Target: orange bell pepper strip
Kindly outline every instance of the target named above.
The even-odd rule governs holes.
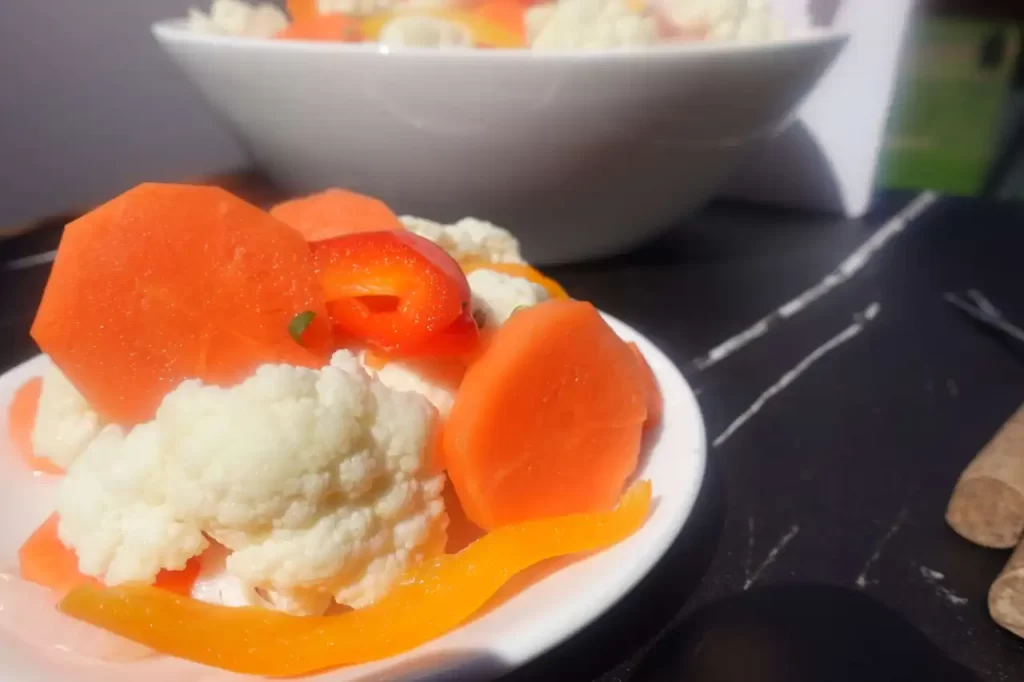
[[[476,270],[487,269],[515,277],[519,277],[540,285],[545,288],[552,299],[569,299],[570,297],[564,288],[556,281],[547,277],[531,266],[524,263],[492,263],[480,261],[469,261],[462,264],[462,268],[467,275]]]
[[[8,408],[8,433],[16,451],[32,471],[53,475],[63,475],[63,470],[50,460],[35,454],[31,439],[35,424],[42,384],[41,377],[35,377],[22,384],[17,390]]]
[[[476,345],[477,326],[465,322],[470,306],[470,288],[460,267],[443,249],[428,240],[406,231],[384,231],[350,234],[314,243],[310,246],[331,322],[341,335],[392,355],[439,354],[451,346],[452,352],[462,353]]]
[[[604,549],[630,536],[646,521],[651,499],[651,485],[645,481],[630,487],[614,511],[541,519],[499,528],[476,541],[457,554],[442,556],[420,567],[379,602],[367,608],[331,616],[303,618],[253,607],[233,608],[210,605],[145,586],[125,586],[100,590],[84,586],[71,592],[59,605],[64,613],[170,655],[240,673],[278,677],[295,676],[389,657],[423,644],[459,626],[480,609],[513,576],[542,561],[556,557]]]

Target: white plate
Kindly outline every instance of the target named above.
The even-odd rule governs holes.
[[[622,338],[636,342],[647,358],[659,382],[664,399],[665,415],[663,427],[651,440],[636,476],[652,480],[654,497],[651,515],[636,534],[613,548],[570,565],[529,586],[496,609],[445,636],[396,658],[318,675],[310,679],[343,682],[390,680],[489,679],[520,666],[569,638],[620,600],[649,572],[674,541],[693,508],[704,474],[706,451],[704,427],[697,403],[683,376],[657,348],[632,328],[608,316],[609,321]],[[161,658],[130,664],[83,664],[56,650],[36,651],[0,633],[0,682],[209,682],[250,679],[175,659]],[[4,500],[5,521],[0,527],[0,566],[15,565],[18,547],[52,510],[54,479],[30,474],[13,453],[7,433],[6,408],[15,390],[28,378],[42,373],[49,359],[42,355],[0,375],[0,499]]]

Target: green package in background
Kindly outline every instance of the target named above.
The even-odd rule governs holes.
[[[879,166],[879,185],[893,189],[934,189],[946,193],[972,196],[981,193],[1003,137],[1004,112],[1020,50],[1020,30],[1016,24],[965,20],[927,19],[917,23],[908,41],[903,75],[900,79]]]

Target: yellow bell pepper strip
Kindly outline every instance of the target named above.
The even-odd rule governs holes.
[[[384,598],[368,608],[330,616],[304,618],[254,607],[234,608],[210,605],[149,586],[130,585],[101,589],[81,586],[68,594],[58,607],[64,613],[170,655],[240,673],[279,677],[294,676],[386,658],[413,648],[455,629],[481,608],[513,576],[542,561],[561,556],[599,550],[614,545],[634,533],[645,522],[651,502],[651,484],[646,480],[632,485],[614,511],[540,519],[499,528],[476,541],[457,554],[442,556],[416,569]]]
[[[544,287],[552,299],[569,299],[570,297],[563,287],[556,281],[547,277],[531,266],[523,263],[492,263],[480,261],[469,261],[460,264],[466,276],[475,270],[486,269],[515,277],[519,277]]]
[[[482,47],[499,48],[525,48],[525,30],[521,33],[512,28],[504,26],[483,15],[479,15],[470,10],[442,9],[424,9],[380,13],[370,16],[363,20],[361,28],[364,40],[372,42],[377,41],[383,28],[390,20],[403,15],[413,15],[428,16],[461,24],[468,28],[475,44]]]

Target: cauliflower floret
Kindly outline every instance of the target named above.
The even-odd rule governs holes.
[[[291,595],[285,595],[270,589],[257,588],[227,571],[227,559],[230,554],[229,550],[218,544],[213,544],[201,555],[200,570],[191,590],[191,597],[199,601],[216,605],[232,607],[241,607],[252,606],[282,611],[297,615],[321,615],[327,610],[332,599],[330,594],[310,592],[302,595],[298,599]]]
[[[789,32],[786,25],[780,18],[772,16],[767,6],[764,13],[750,12],[738,24],[732,37],[738,41],[776,40],[785,38]],[[718,31],[712,31],[711,38],[719,37]]]
[[[530,45],[535,50],[594,49],[646,46],[655,44],[660,40],[655,18],[635,10],[627,0],[560,0],[541,27],[537,30],[538,17],[533,18],[536,35]]]
[[[265,38],[272,37],[288,26],[288,18],[281,9],[270,3],[250,4],[242,0],[214,0],[209,14],[193,7],[188,10],[189,29],[197,32],[218,35]]]
[[[379,42],[388,47],[451,48],[473,47],[474,42],[471,32],[466,25],[426,15],[410,14],[397,16],[386,23],[380,33]]]
[[[226,560],[227,572],[245,585],[265,592],[275,607],[297,613],[322,612],[332,597],[355,608],[372,603],[390,588],[397,576],[423,559],[443,550],[447,520],[442,499],[443,476],[434,475],[429,466],[435,411],[422,396],[394,391],[369,377],[352,354],[342,350],[320,371],[282,365],[264,365],[247,381],[228,389],[188,380],[165,397],[153,420],[126,434],[116,426],[106,429],[71,467],[58,493],[61,539],[79,553],[81,570],[112,585],[128,581],[151,582],[161,568],[181,568],[186,560],[207,547],[207,535],[232,551]]]
[[[445,225],[426,219],[402,215],[401,220],[407,230],[434,242],[443,248],[455,259],[461,261],[472,260],[496,263],[523,263],[519,242],[510,232],[491,223],[473,218],[465,218],[451,225]]]
[[[210,604],[233,607],[256,606],[267,608],[273,606],[268,599],[264,599],[254,587],[245,583],[237,577],[227,572],[226,561],[230,552],[221,545],[214,544],[202,555],[199,572],[192,586],[191,598]]]
[[[429,377],[426,371],[411,361],[392,360],[380,368],[367,367],[364,354],[360,359],[367,372],[392,390],[416,393],[426,398],[437,410],[442,419],[450,414],[454,402],[457,385],[439,378]]]
[[[318,0],[319,13],[326,14],[338,13],[347,15],[364,17],[389,11],[402,12],[409,10],[436,9],[450,9],[453,5],[452,0]]]
[[[343,14],[351,16],[367,16],[379,12],[385,12],[391,10],[397,4],[396,0],[318,0],[317,6],[320,14]]]
[[[157,423],[149,422],[126,432],[117,425],[106,426],[70,467],[58,490],[57,511],[60,515],[59,534],[62,542],[76,551],[81,572],[94,576],[104,576],[106,584],[114,585],[130,581],[152,582],[161,569],[182,569],[188,559],[206,549],[208,542],[200,528],[190,520],[179,517],[166,500],[165,467],[161,429]]]
[[[486,269],[476,269],[466,277],[471,287],[473,314],[483,326],[499,326],[505,323],[518,308],[531,307],[550,298],[544,287],[529,280]]]
[[[529,7],[526,12],[524,17],[526,32],[527,44],[532,45],[543,29],[553,17],[557,8],[557,4],[553,2],[548,3],[536,4]]]
[[[98,434],[103,426],[102,420],[56,365],[51,364],[43,377],[35,423],[31,437],[34,453],[46,458],[66,470]]]
[[[709,39],[724,40],[758,40],[784,37],[787,31],[784,22],[774,15],[771,3],[766,0],[653,0],[653,4],[663,10],[667,19],[680,30],[706,35]]]

